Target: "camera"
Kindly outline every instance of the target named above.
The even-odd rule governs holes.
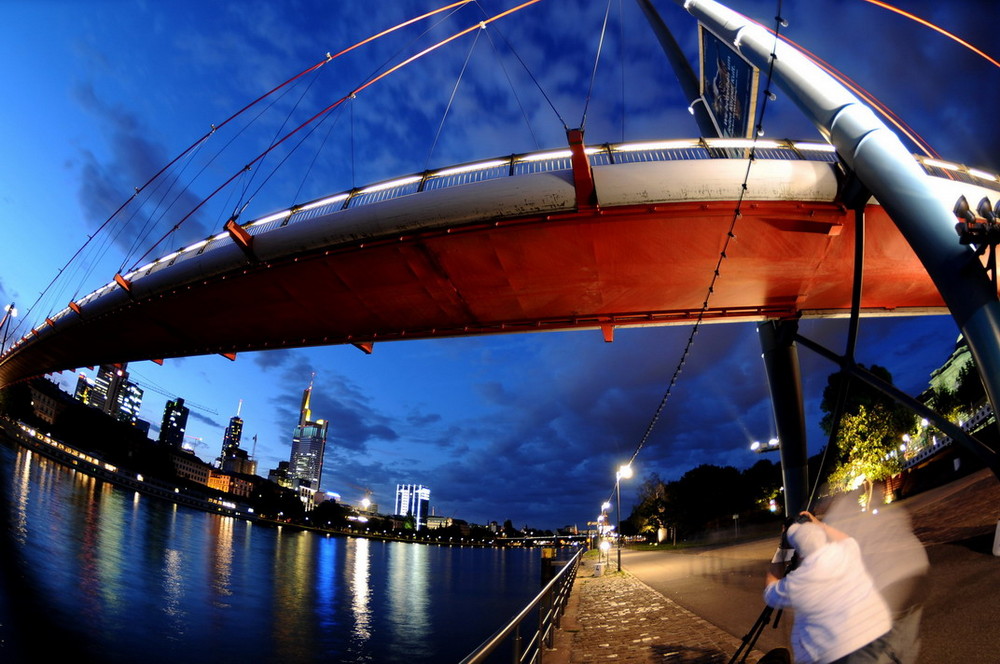
[[[794,523],[802,524],[811,522],[810,515],[802,514],[794,519]]]

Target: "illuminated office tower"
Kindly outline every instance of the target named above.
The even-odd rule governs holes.
[[[119,421],[134,425],[137,425],[139,418],[139,413],[144,392],[139,386],[130,381],[126,380],[122,385],[116,397],[116,406],[114,415]]]
[[[325,420],[311,421],[310,403],[312,384],[303,392],[299,424],[294,428],[288,476],[291,482],[299,487],[301,498],[307,503],[311,495],[320,489],[328,424]]]
[[[91,404],[91,396],[94,388],[94,384],[92,380],[88,379],[86,375],[80,373],[78,376],[77,386],[73,397],[84,404],[89,405]]]
[[[181,448],[184,438],[189,409],[184,404],[183,397],[166,402],[158,440],[175,448]]]
[[[395,514],[402,516],[414,516],[415,530],[420,530],[425,526],[429,509],[430,489],[422,485],[405,484],[396,486]]]
[[[100,366],[95,378],[93,387],[90,392],[89,399],[89,405],[99,409],[108,414],[113,414],[116,409],[121,389],[128,376],[122,365],[105,364]]]
[[[232,417],[226,429],[224,436],[221,454],[221,458],[224,459],[233,455],[235,450],[239,449],[241,441],[243,426],[244,423],[240,416],[242,405],[242,400],[240,400],[236,416]]]
[[[135,383],[130,381],[125,364],[120,365],[102,364],[94,380],[89,380],[83,374],[79,375],[74,397],[87,405],[97,408],[123,422],[134,425],[138,423],[138,417],[144,391]]]

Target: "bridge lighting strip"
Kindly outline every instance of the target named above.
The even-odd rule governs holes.
[[[960,167],[956,164],[950,162],[946,162],[934,159],[924,159],[923,162],[926,166],[935,167],[956,172],[960,171]]]
[[[709,147],[716,148],[775,148],[784,147],[778,141],[768,140],[740,139],[735,138],[731,139],[713,139],[707,142]]]
[[[502,166],[508,166],[509,160],[505,159],[503,160],[496,160],[458,166],[437,171],[431,174],[431,177],[445,177],[494,168]]]
[[[701,147],[701,143],[698,140],[684,139],[678,140],[656,141],[651,142],[633,143],[615,146],[611,149],[616,152],[648,151],[693,148]]]
[[[558,151],[554,151],[524,155],[516,159],[517,162],[534,162],[552,159],[570,158],[572,154],[570,150],[560,150]],[[600,150],[595,148],[585,149],[586,153],[591,154]]]
[[[249,227],[267,223],[289,217],[293,212],[289,209],[269,215],[265,217],[252,221],[245,226]]]
[[[377,192],[419,182],[423,179],[422,176],[415,175],[373,185],[359,191],[358,194],[365,194]]]
[[[934,167],[953,172],[963,172],[979,179],[995,182],[1000,181],[1000,176],[978,169],[964,167],[961,165],[936,159],[918,157],[918,160],[924,165],[930,167]]]
[[[968,168],[968,174],[980,179],[993,181],[997,181],[998,177],[999,176],[978,169]]]
[[[308,203],[296,209],[295,212],[301,212],[311,210],[326,205],[346,200],[349,196],[349,193],[343,193],[332,196]]]
[[[208,244],[209,240],[208,239],[204,239],[186,247],[181,250],[181,253],[184,253],[196,250]]]
[[[809,151],[833,153],[836,152],[836,148],[832,144],[824,143],[796,142],[792,143],[792,147],[801,151]]]

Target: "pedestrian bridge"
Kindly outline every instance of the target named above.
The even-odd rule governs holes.
[[[571,149],[505,157],[422,173],[340,193],[262,217],[164,255],[71,303],[19,340],[0,359],[0,386],[47,372],[108,363],[334,344],[354,344],[368,352],[379,341],[517,332],[583,329],[599,330],[609,342],[618,327],[848,315],[851,305],[855,216],[842,201],[846,177],[830,144],[730,139],[700,139],[589,146],[570,131]],[[876,199],[867,202],[862,316],[948,313],[941,296],[908,244]],[[1000,198],[1000,180],[994,175],[918,157],[936,193],[950,209],[961,194],[971,201]]]

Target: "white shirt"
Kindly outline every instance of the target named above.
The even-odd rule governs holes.
[[[892,627],[890,610],[864,567],[857,542],[850,537],[826,545],[802,560],[801,564],[784,578],[767,586],[764,592],[765,603],[774,608],[792,608],[796,614],[791,636],[795,662],[807,664],[827,664],[864,646],[887,633]]]

